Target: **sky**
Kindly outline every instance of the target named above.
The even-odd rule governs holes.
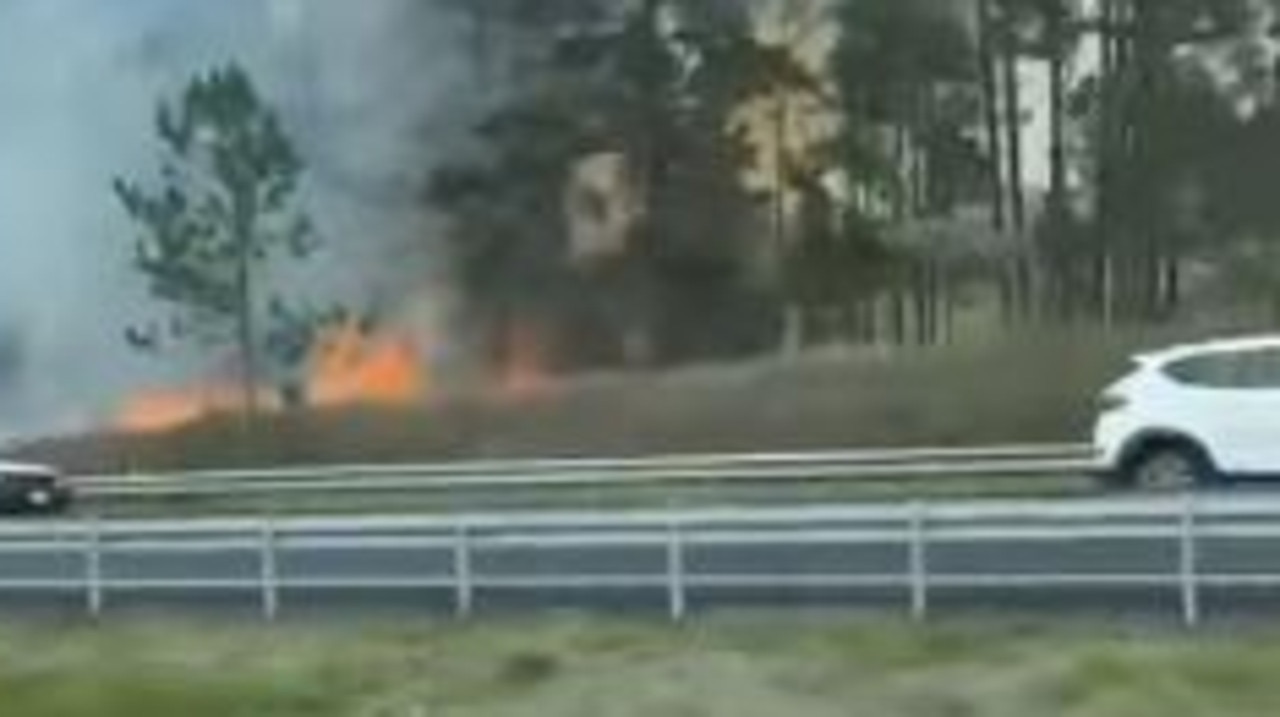
[[[16,430],[72,430],[96,423],[122,390],[178,378],[192,365],[144,358],[131,353],[120,336],[128,322],[146,318],[151,307],[130,267],[131,228],[109,189],[114,175],[144,178],[155,168],[153,117],[159,95],[173,92],[194,72],[235,59],[249,67],[264,93],[276,102],[312,168],[306,199],[329,243],[320,271],[328,292],[367,298],[395,288],[370,285],[364,266],[403,264],[404,252],[424,231],[413,194],[425,134],[448,138],[452,100],[465,92],[462,54],[453,45],[460,33],[444,19],[408,29],[404,0],[0,0],[0,342],[21,347],[0,365],[17,367],[19,381],[0,379],[0,438]],[[383,281],[410,280],[388,272]]]

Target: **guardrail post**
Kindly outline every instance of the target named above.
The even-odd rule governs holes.
[[[104,591],[102,569],[102,532],[99,520],[96,516],[88,519],[85,525],[84,556],[86,575],[86,608],[91,618],[96,619],[100,617],[103,611],[104,603]]]
[[[466,525],[459,525],[456,529],[454,539],[455,614],[459,618],[468,618],[474,610],[474,582],[470,531]]]
[[[1200,623],[1201,615],[1198,555],[1196,500],[1194,495],[1188,495],[1183,504],[1179,522],[1179,563],[1182,615],[1184,623],[1187,627],[1195,627]]]
[[[278,546],[276,526],[271,519],[265,519],[262,524],[260,536],[260,568],[261,590],[263,617],[269,621],[274,621],[279,614],[280,602],[280,585],[278,563]]]
[[[667,570],[668,603],[670,619],[674,622],[681,622],[687,614],[687,590],[685,570],[685,559],[683,543],[683,534],[681,526],[678,521],[670,524],[667,533]]]
[[[919,501],[911,504],[909,522],[909,574],[912,618],[917,621],[927,620],[929,610],[928,557],[927,553],[928,539],[928,521],[927,506]]]

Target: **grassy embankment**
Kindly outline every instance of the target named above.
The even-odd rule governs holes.
[[[536,397],[506,401],[461,394],[442,397],[423,409],[314,411],[261,418],[247,441],[238,420],[213,420],[162,435],[124,437],[107,435],[43,442],[23,450],[27,456],[57,463],[76,472],[119,472],[229,466],[422,461],[483,457],[630,455],[663,452],[701,452],[1076,441],[1086,437],[1096,392],[1115,376],[1128,352],[1163,340],[1149,335],[1053,332],[973,346],[888,352],[832,350],[789,361],[767,359],[736,365],[695,367],[648,375],[586,377],[567,382]]]
[[[1055,628],[973,624],[923,628],[862,623],[713,621],[681,630],[637,624],[593,623],[568,619],[478,626],[382,626],[239,628],[143,623],[98,629],[34,627],[0,629],[0,711],[23,717],[133,717],[182,714],[191,717],[404,717],[462,715],[478,717],[696,715],[712,717],[877,715],[911,717],[1000,716],[1159,717],[1256,717],[1280,713],[1280,692],[1273,677],[1280,666],[1280,641],[1269,633],[1193,637],[1177,633],[1129,631],[1095,625]]]
[[[1131,351],[1173,340],[1167,335],[1125,332],[1055,331],[966,346],[892,351],[840,350],[813,353],[793,360],[768,359],[734,365],[695,367],[648,375],[611,375],[576,378],[519,400],[496,400],[465,392],[443,397],[420,409],[316,411],[261,417],[247,441],[240,420],[216,419],[161,435],[87,437],[43,442],[26,448],[24,456],[58,465],[73,473],[124,473],[195,468],[305,464],[412,462],[501,457],[627,456],[654,453],[769,451],[864,447],[972,445],[1086,440],[1097,391],[1117,375]],[[1069,494],[1092,491],[1096,486],[1084,475],[1027,481],[1015,477],[887,482],[826,482],[755,487],[748,485],[650,486],[490,492],[468,496],[347,492],[333,495],[133,502],[86,507],[102,514],[269,511],[302,512],[412,510],[722,504],[726,502],[765,504],[984,495]]]

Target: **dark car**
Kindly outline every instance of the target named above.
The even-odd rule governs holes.
[[[72,494],[59,472],[49,467],[0,461],[0,514],[55,514],[66,510],[71,502]]]

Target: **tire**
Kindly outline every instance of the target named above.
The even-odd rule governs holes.
[[[1127,464],[1123,473],[1125,481],[1131,487],[1146,491],[1184,491],[1212,486],[1218,482],[1217,470],[1205,452],[1193,444],[1178,442],[1163,442],[1142,448]]]

